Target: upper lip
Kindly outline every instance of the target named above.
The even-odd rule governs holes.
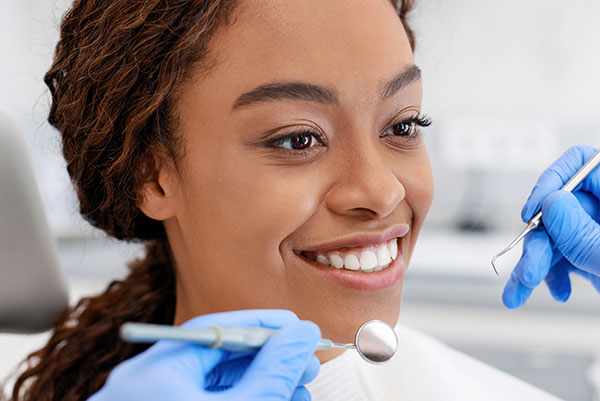
[[[407,224],[402,224],[381,232],[365,232],[342,237],[325,243],[299,248],[295,251],[300,252],[314,252],[327,251],[342,248],[347,248],[362,247],[381,244],[386,242],[392,239],[405,236],[409,232],[410,226]]]

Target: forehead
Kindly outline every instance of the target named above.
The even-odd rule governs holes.
[[[402,25],[392,4],[387,0],[241,0],[230,25],[213,38],[210,56],[215,59],[215,80],[220,82],[222,93],[231,92],[241,93],[265,82],[291,79],[328,85],[338,88],[342,97],[353,96],[366,90],[375,91],[374,84],[399,72],[414,63],[411,49]]]

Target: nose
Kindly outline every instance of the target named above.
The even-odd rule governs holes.
[[[336,182],[329,191],[326,202],[327,206],[332,212],[342,215],[349,215],[357,217],[364,216],[378,219],[383,218],[391,214],[405,197],[406,193],[405,188],[392,169],[392,165],[385,160],[383,150],[364,147],[360,150],[355,147],[353,151],[347,152],[342,156],[343,160],[337,164]]]

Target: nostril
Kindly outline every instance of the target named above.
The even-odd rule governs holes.
[[[357,214],[370,215],[369,217],[374,218],[376,218],[378,214],[377,212],[368,208],[358,207],[351,210],[357,213]]]

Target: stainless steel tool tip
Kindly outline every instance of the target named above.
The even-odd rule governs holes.
[[[362,358],[367,361],[374,364],[381,364],[387,362],[396,354],[398,347],[398,340],[395,332],[393,328],[385,322],[377,320],[373,320],[367,322],[361,326],[357,332],[355,342],[357,351]]]

